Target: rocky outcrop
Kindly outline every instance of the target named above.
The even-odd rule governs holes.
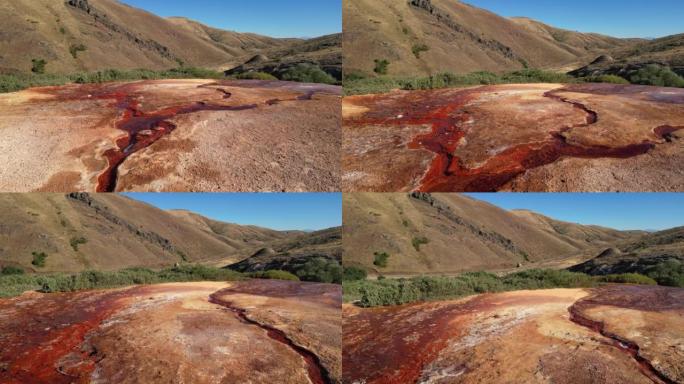
[[[67,194],[67,198],[79,204],[83,204],[93,210],[99,216],[113,224],[124,228],[138,237],[143,240],[160,247],[166,251],[181,255],[182,253],[167,239],[155,232],[151,231],[147,231],[127,221],[111,212],[108,207],[95,199],[88,193],[82,192],[72,193]]]
[[[456,32],[464,35],[484,48],[498,52],[502,54],[507,58],[513,60],[521,60],[513,51],[511,48],[496,40],[492,39],[487,39],[471,31],[455,21],[451,17],[451,15],[441,10],[432,4],[430,0],[410,0],[409,4],[414,7],[426,12],[433,16],[437,21],[452,30]]]

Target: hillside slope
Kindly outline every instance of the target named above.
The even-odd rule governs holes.
[[[623,232],[601,227],[567,223],[526,211],[507,211],[490,204],[457,194],[374,194],[356,193],[344,195],[344,222],[343,237],[345,266],[361,266],[376,273],[389,274],[454,273],[465,271],[492,270],[534,266],[580,255],[585,259],[612,244],[633,239],[640,236],[640,232]],[[373,265],[375,252],[389,254],[386,268]]]
[[[0,266],[18,266],[30,271],[44,272],[59,271],[78,271],[87,269],[110,270],[136,266],[154,267],[166,267],[181,262],[199,262],[208,263],[218,260],[238,261],[252,254],[258,249],[280,241],[300,236],[299,232],[278,232],[270,229],[217,222],[194,214],[163,211],[150,205],[117,194],[94,194],[76,193],[67,195],[42,193],[38,194],[0,194],[0,209],[3,219],[0,229]],[[47,254],[45,267],[32,266],[33,252]]]
[[[526,66],[551,69],[576,68],[589,62],[606,50],[635,44],[634,40],[624,40],[596,34],[586,34],[554,28],[526,18],[504,18],[485,10],[454,0],[412,0],[399,2],[391,0],[348,0],[343,4],[345,68],[347,72],[360,71],[372,74],[375,59],[385,59],[389,61],[389,75],[417,75],[448,71],[460,73],[483,70],[500,71],[520,69]]]
[[[224,70],[241,64],[258,53],[275,50],[285,50],[284,56],[303,53],[300,45],[308,41],[300,39],[280,39],[249,33],[240,33],[213,28],[184,18],[162,18],[145,11],[131,7],[114,0],[72,0],[64,1],[42,0],[20,0],[0,3],[0,16],[3,22],[0,28],[0,73],[25,72],[32,68],[32,59],[43,59],[47,62],[46,71],[50,73],[69,73],[81,70],[95,70],[108,68],[125,69],[139,68],[156,69],[166,69],[176,67],[180,64]]]

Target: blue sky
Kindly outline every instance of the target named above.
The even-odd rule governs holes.
[[[481,194],[468,194],[477,199],[486,201],[506,209],[528,209],[560,220],[578,223],[599,225],[617,229],[632,229],[655,230],[666,229],[684,225],[684,193],[626,193],[622,194],[610,193],[591,194],[571,193],[503,193]]]
[[[341,225],[342,219],[342,211],[341,194],[337,193],[123,193],[128,197],[149,203],[162,209],[186,209],[216,220],[233,223],[255,225],[280,230],[317,230]]]
[[[342,28],[341,4],[342,0],[194,0],[119,0],[124,3],[135,7],[144,9],[157,15],[165,17],[174,16],[181,16],[196,20],[213,27],[242,32],[251,32],[276,37],[315,37],[328,34],[341,32]]]
[[[506,17],[519,16],[526,16],[546,23],[556,27],[584,32],[595,32],[618,37],[659,37],[684,32],[684,0],[577,0],[569,1],[547,0],[464,0],[464,2],[493,12]]]

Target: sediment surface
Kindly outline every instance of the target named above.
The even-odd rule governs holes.
[[[4,191],[99,191],[339,191],[340,103],[340,86],[271,81],[160,80],[123,83],[91,84],[36,88],[0,96],[0,135],[0,188]]]
[[[262,280],[231,283],[176,283],[111,290],[58,294],[26,293],[20,297],[0,301],[0,382],[11,384],[54,383],[146,383],[177,382],[208,383],[339,383],[341,375],[341,288],[337,285]]]
[[[345,383],[486,383],[490,382],[527,383],[684,383],[684,290],[675,288],[635,286],[608,286],[595,289],[560,289],[486,294],[460,300],[413,304],[393,307],[362,309],[349,305],[343,307],[343,377]]]
[[[518,84],[424,91],[394,91],[386,94],[344,97],[343,105],[342,186],[345,191],[375,191],[380,192],[418,190],[432,192],[497,191],[668,191],[684,189],[684,173],[678,165],[684,158],[684,90],[644,86],[600,84]]]

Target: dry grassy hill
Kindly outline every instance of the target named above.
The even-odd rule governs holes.
[[[525,18],[506,18],[456,0],[349,0],[344,2],[343,13],[345,68],[346,72],[359,71],[372,74],[376,58],[389,60],[389,75],[415,75],[449,71],[459,73],[483,70],[502,71],[531,67],[553,69],[573,69],[588,63],[607,50],[633,46],[638,40],[621,39],[595,34],[588,34],[559,29]]]
[[[454,273],[466,271],[508,269],[519,267],[541,266],[567,258],[578,256],[585,260],[613,244],[634,239],[641,236],[641,232],[621,231],[600,227],[575,224],[560,221],[527,211],[507,211],[490,204],[457,194],[370,194],[359,193],[344,195],[344,220],[343,237],[345,266],[361,266],[376,273],[391,275],[412,275],[426,273]],[[376,252],[389,254],[386,268],[373,265]]]
[[[43,59],[47,62],[46,71],[52,73],[70,73],[82,70],[95,70],[108,68],[125,69],[141,68],[154,69],[165,69],[176,67],[180,64],[223,70],[238,66],[257,54],[264,52],[284,52],[283,56],[296,56],[315,59],[330,46],[307,51],[301,47],[308,42],[316,46],[315,40],[289,39],[279,39],[248,33],[239,33],[217,29],[183,18],[162,18],[145,11],[131,7],[114,0],[18,0],[0,3],[0,17],[3,21],[0,27],[0,73],[25,72],[32,68],[32,59]],[[331,49],[341,51],[340,45]]]
[[[264,228],[223,223],[184,211],[164,211],[150,205],[117,194],[95,194],[75,193],[70,195],[58,194],[0,194],[0,209],[3,219],[0,225],[0,266],[18,266],[30,271],[42,272],[63,271],[78,271],[87,269],[112,270],[133,266],[166,267],[182,262],[220,263],[234,263],[251,255],[259,249],[294,241],[300,241],[305,232],[291,231],[276,231]],[[34,252],[47,254],[45,266],[40,268],[32,264]]]

